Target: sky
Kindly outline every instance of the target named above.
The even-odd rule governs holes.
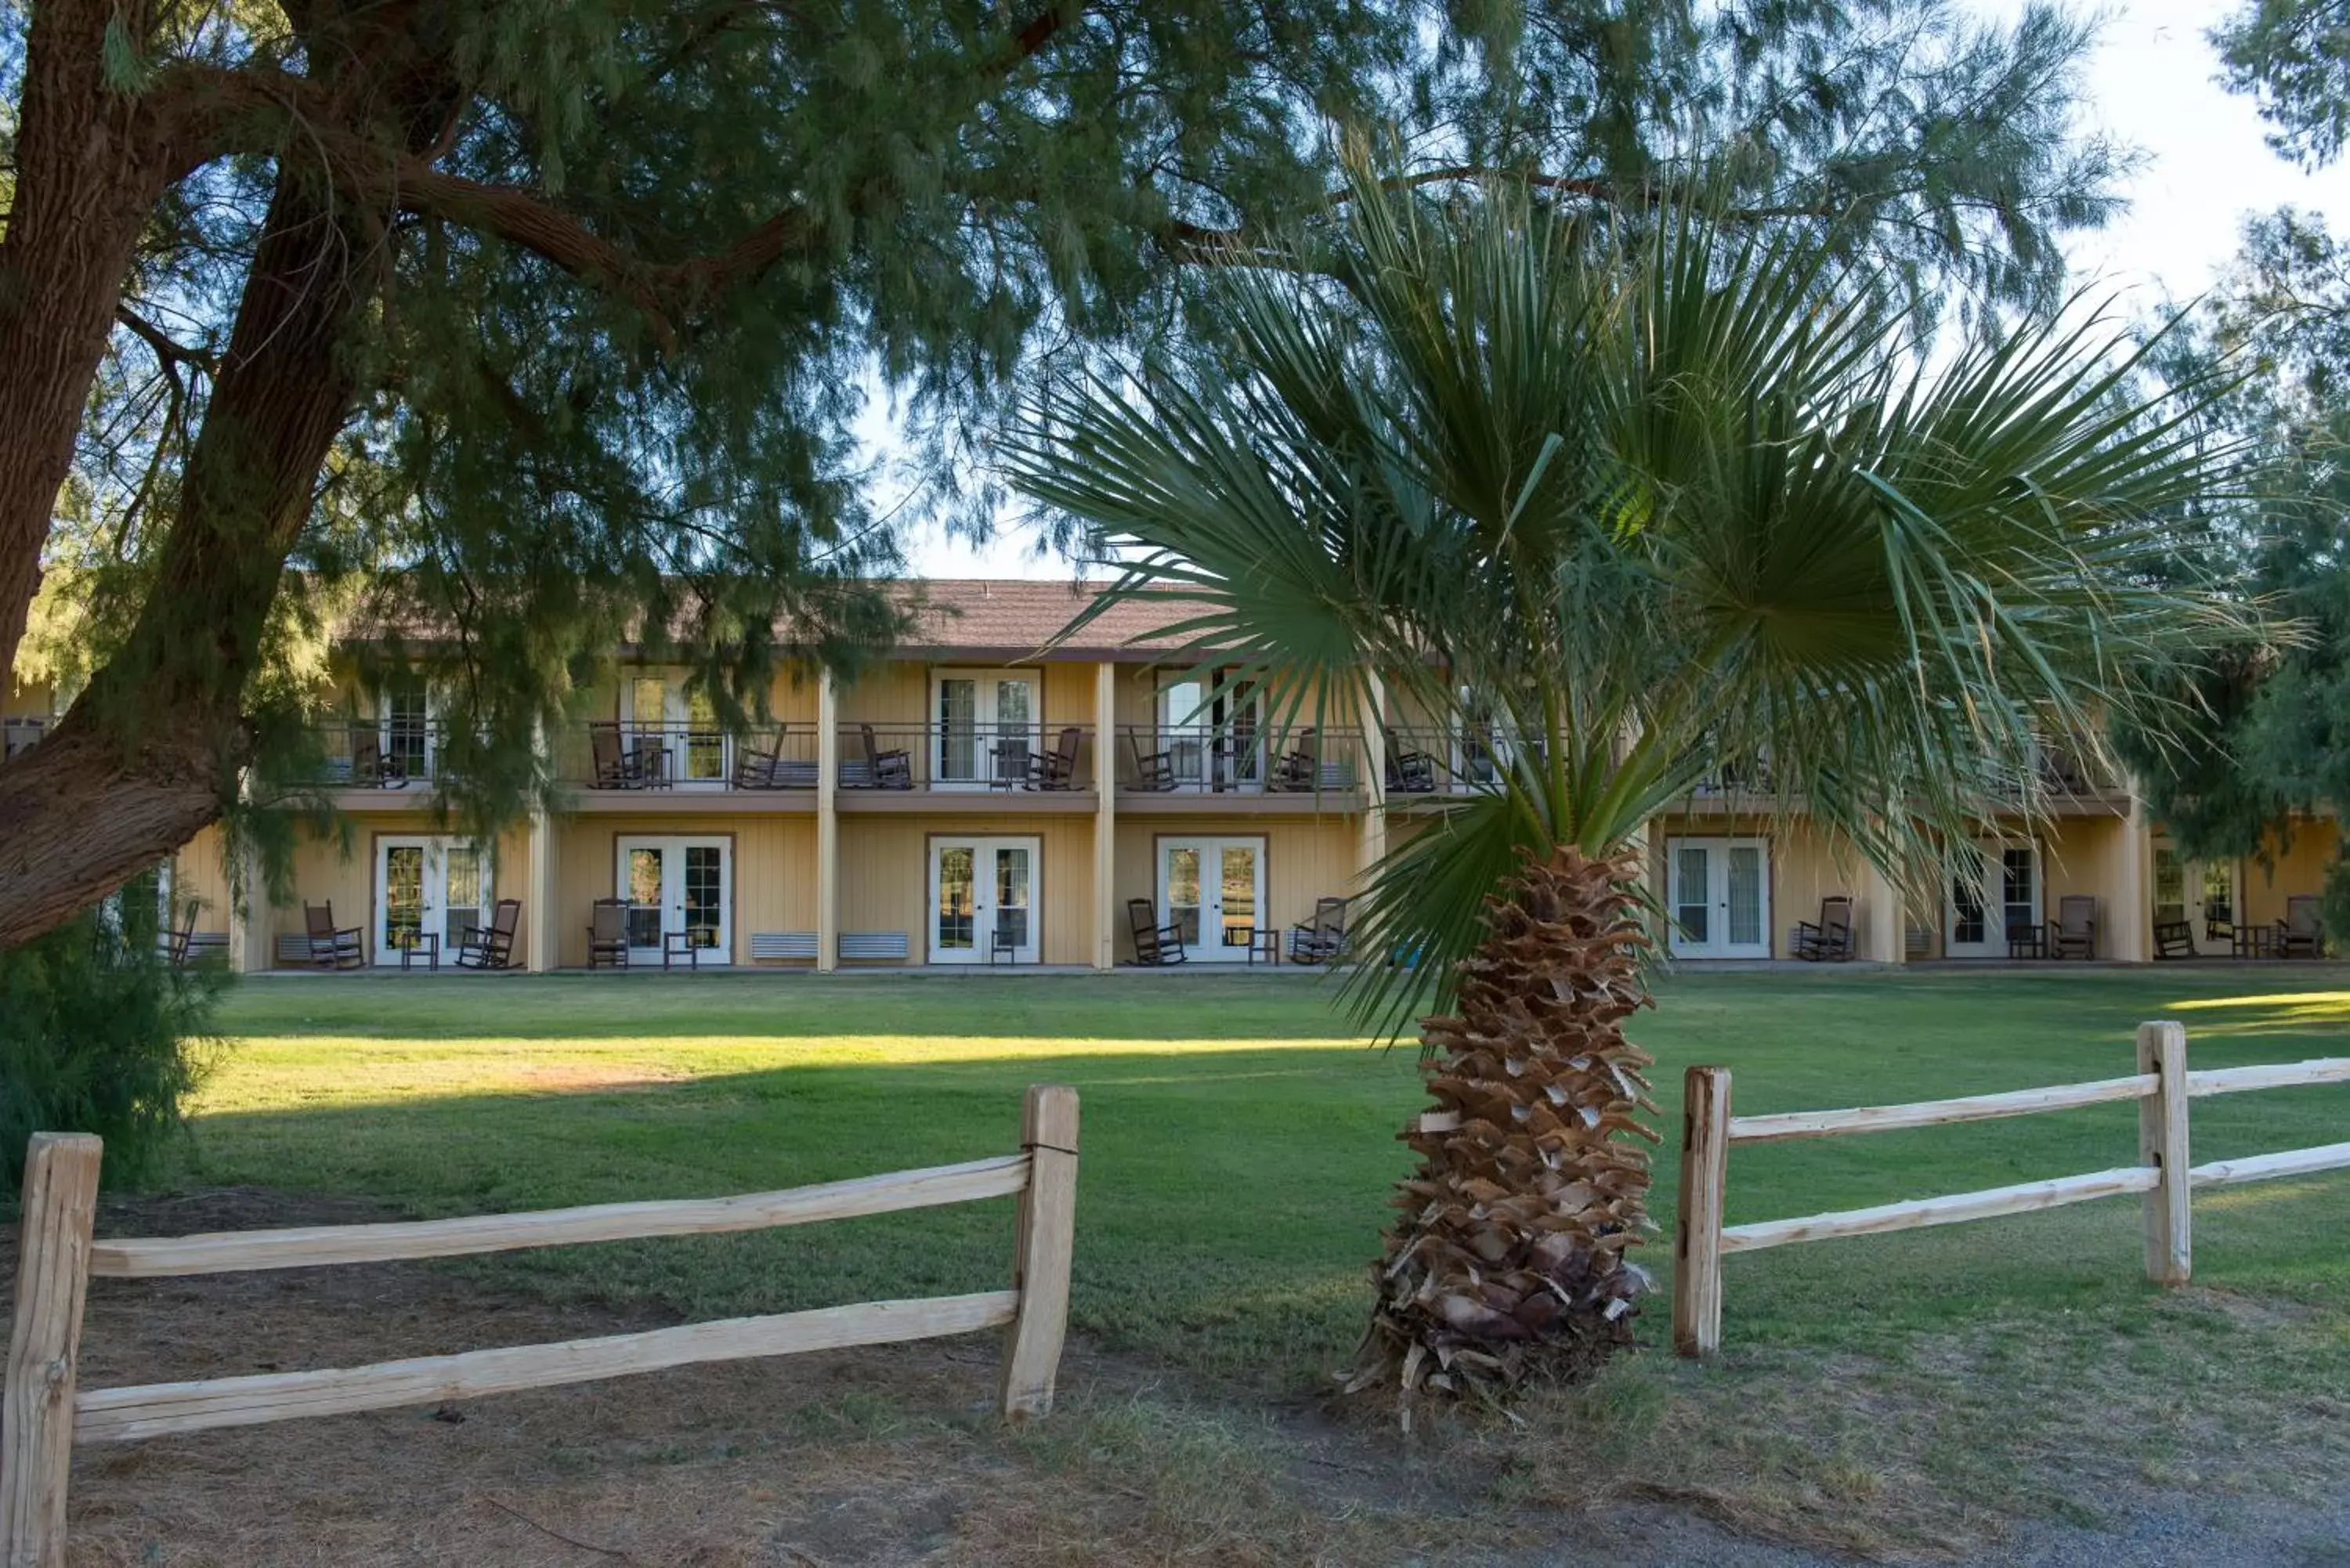
[[[2075,277],[2136,310],[2201,293],[2235,253],[2240,222],[2246,213],[2292,204],[2328,214],[2337,229],[2350,228],[2350,163],[2307,174],[2271,151],[2251,99],[2226,92],[2217,81],[2218,57],[2204,33],[2235,6],[2225,0],[2116,0],[2107,11],[2086,84],[2086,120],[2139,151],[2145,161],[2124,188],[2130,210],[2102,231],[2074,236],[2067,250]],[[1035,556],[1033,541],[1008,528],[983,548],[931,534],[908,542],[911,565],[923,576],[1067,577],[1066,563]],[[1974,0],[1974,8],[1987,17],[2011,20],[2022,10],[2022,0]],[[889,443],[887,414],[876,407],[867,422],[868,440],[879,448]]]

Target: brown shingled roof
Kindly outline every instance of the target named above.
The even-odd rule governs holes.
[[[926,609],[902,645],[908,649],[994,654],[1018,658],[1045,652],[1049,643],[1106,586],[1093,582],[974,579],[928,579],[918,584]],[[1118,603],[1086,627],[1070,643],[1050,649],[1047,658],[1144,659],[1183,650],[1191,639],[1164,631],[1201,612],[1201,603],[1172,592],[1155,592]]]

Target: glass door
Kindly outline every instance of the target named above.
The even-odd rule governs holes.
[[[1264,890],[1265,840],[1261,837],[1184,837],[1161,838],[1159,852],[1159,921],[1178,929],[1192,960],[1201,961],[1245,961],[1253,938],[1266,923]]]
[[[1191,675],[1168,679],[1159,689],[1157,705],[1159,749],[1167,752],[1179,786],[1222,791],[1262,789],[1265,774],[1264,748],[1255,692],[1247,684],[1223,685],[1228,671],[1219,671],[1211,682]]]
[[[397,965],[403,951],[418,946],[418,935],[430,932],[438,938],[442,957],[452,957],[466,939],[485,921],[492,898],[488,858],[472,843],[448,837],[387,836],[377,839],[374,962]]]
[[[932,839],[929,872],[929,961],[935,963],[1036,962],[1039,940],[1036,885],[1041,840],[1032,837],[941,837]]]
[[[630,837],[619,840],[616,873],[619,896],[629,900],[625,923],[632,964],[660,964],[670,938],[681,934],[695,950],[701,966],[732,962],[732,846],[728,839],[713,837]]]
[[[2043,919],[2036,848],[2029,843],[1988,840],[1961,847],[1951,874],[1950,899],[1946,911],[1945,955],[1953,958],[2006,958],[2011,956],[2010,933],[2038,932]]]
[[[649,775],[672,784],[712,788],[723,787],[730,776],[728,756],[731,742],[718,722],[714,703],[703,691],[687,691],[681,683],[661,675],[640,675],[624,683],[623,729],[631,751],[655,758],[645,770]]]
[[[2189,858],[2174,843],[2158,839],[2153,849],[2154,893],[2152,919],[2158,925],[2182,921],[2189,928],[2198,954],[2230,956],[2240,900],[2236,863],[2225,859],[2196,860]]]
[[[1671,921],[1670,950],[1677,958],[1762,959],[1771,957],[1768,842],[1759,837],[1677,837],[1667,840],[1668,908]]]
[[[385,691],[380,700],[378,738],[384,776],[410,780],[431,779],[437,758],[432,710],[429,689],[420,684],[404,684]]]
[[[981,788],[994,785],[1018,786],[1026,784],[1040,737],[1037,678],[1024,672],[975,671],[941,673],[934,681],[931,776],[938,788]]]

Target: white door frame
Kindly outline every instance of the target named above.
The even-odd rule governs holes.
[[[658,898],[643,909],[629,909],[627,921],[630,964],[660,964],[667,934],[688,929],[687,912],[689,850],[716,850],[718,881],[712,924],[712,944],[697,950],[697,965],[732,964],[735,865],[733,840],[724,836],[623,835],[615,837],[615,897],[632,898],[631,854],[639,850],[656,853],[660,861]]]
[[[1160,835],[1154,851],[1157,917],[1161,926],[1185,926],[1185,944],[1191,961],[1246,962],[1253,950],[1248,945],[1227,945],[1221,933],[1241,925],[1254,932],[1265,929],[1267,919],[1269,858],[1266,836],[1260,835]],[[1244,849],[1253,853],[1252,902],[1244,911],[1227,909],[1223,902],[1222,857],[1229,849]],[[1188,849],[1197,855],[1199,905],[1177,905],[1173,898],[1172,857]]]
[[[724,790],[732,781],[733,738],[724,732],[704,696],[702,718],[694,716],[696,696],[688,695],[681,679],[664,670],[638,669],[620,681],[620,721],[627,748],[636,750],[640,736],[656,733],[667,760],[667,783],[673,788]],[[661,687],[661,704],[658,712],[639,711],[639,682]]]
[[[474,856],[478,877],[476,902],[471,907],[476,927],[487,927],[494,907],[493,858],[486,848],[459,836],[409,834],[379,834],[374,840],[371,926],[373,961],[378,966],[398,966],[401,952],[391,939],[390,861],[394,850],[411,848],[421,851],[419,929],[440,933],[442,958],[453,958],[463,933],[449,927],[449,862],[451,851],[470,851]]]
[[[2149,915],[2152,919],[2163,919],[2159,884],[2160,857],[2167,852],[2177,855],[2182,880],[2181,917],[2190,924],[2197,953],[2208,956],[2233,956],[2232,939],[2206,934],[2215,870],[2224,881],[2229,921],[2232,926],[2241,919],[2244,892],[2241,860],[2230,858],[2201,860],[2188,857],[2167,834],[2154,839],[2155,883],[2149,890]]]
[[[1025,940],[1009,949],[1009,961],[1016,964],[1038,961],[1041,939],[1041,836],[1013,835],[932,834],[924,861],[926,880],[922,898],[925,960],[931,964],[983,964],[992,961],[1001,914],[999,879],[1006,853],[1026,855]],[[951,946],[941,934],[941,873],[944,855],[967,850],[972,857],[969,946]]]
[[[996,784],[996,747],[1004,742],[1024,742],[1028,757],[1035,757],[1041,743],[1044,682],[1042,669],[1014,670],[941,667],[932,670],[929,687],[929,742],[931,787],[943,790],[984,790]],[[945,710],[945,688],[948,681],[972,683],[972,713],[968,722],[969,757],[950,759],[951,740],[954,732]],[[1025,720],[1004,717],[1002,696],[1006,687],[1023,688],[1027,693]]]
[[[1945,883],[1944,957],[2007,959],[2010,950],[2006,933],[2012,914],[2023,911],[2033,923],[2045,921],[2045,862],[2037,839],[1986,835],[1969,842],[1981,857],[1982,883],[1979,890],[1981,940],[1970,941],[1960,940],[1964,913],[1957,898],[1961,871],[1954,866]],[[2009,899],[2007,856],[2013,850],[2029,854],[2029,899]]]
[[[1773,954],[1771,844],[1767,836],[1753,835],[1673,836],[1665,839],[1668,943],[1674,957],[1696,959],[1769,959]],[[1756,857],[1752,940],[1733,941],[1731,869],[1733,853],[1751,850]],[[1684,886],[1683,849],[1705,851],[1705,888],[1697,890]],[[1702,906],[1707,931],[1703,940],[1692,940],[1682,917]]]

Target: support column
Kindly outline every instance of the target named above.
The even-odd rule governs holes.
[[[247,842],[235,848],[235,865],[224,867],[229,873],[232,901],[229,927],[229,967],[234,973],[262,973],[273,967],[272,912],[264,870],[257,850]],[[230,852],[226,838],[222,846],[224,857]]]
[[[1385,787],[1387,704],[1384,682],[1375,671],[1367,671],[1359,702],[1359,725],[1362,732],[1358,765],[1362,780],[1364,811],[1359,824],[1357,868],[1358,888],[1367,887],[1367,874],[1386,857],[1388,846]]]
[[[2100,944],[2104,955],[2126,963],[2149,961],[2153,845],[2152,826],[2141,797],[2133,789],[2128,813],[2123,823],[2117,870],[2105,917],[2107,931]]]
[[[535,804],[529,815],[525,956],[527,971],[534,973],[552,972],[559,964],[559,917],[557,909],[556,849],[551,816],[543,802]]]
[[[816,966],[818,972],[833,972],[838,963],[838,847],[837,803],[839,769],[839,742],[836,685],[828,668],[821,672],[818,692],[818,774],[816,798],[816,852],[817,950]]]
[[[1868,862],[1863,885],[1863,957],[1879,962],[1896,964],[1906,962],[1906,915],[1904,897],[1897,883],[1872,862]]]
[[[1096,668],[1095,718],[1095,764],[1097,804],[1094,826],[1093,925],[1095,935],[1093,968],[1105,971],[1114,968],[1117,961],[1116,815],[1117,756],[1116,699],[1118,668],[1113,662],[1099,662]]]

